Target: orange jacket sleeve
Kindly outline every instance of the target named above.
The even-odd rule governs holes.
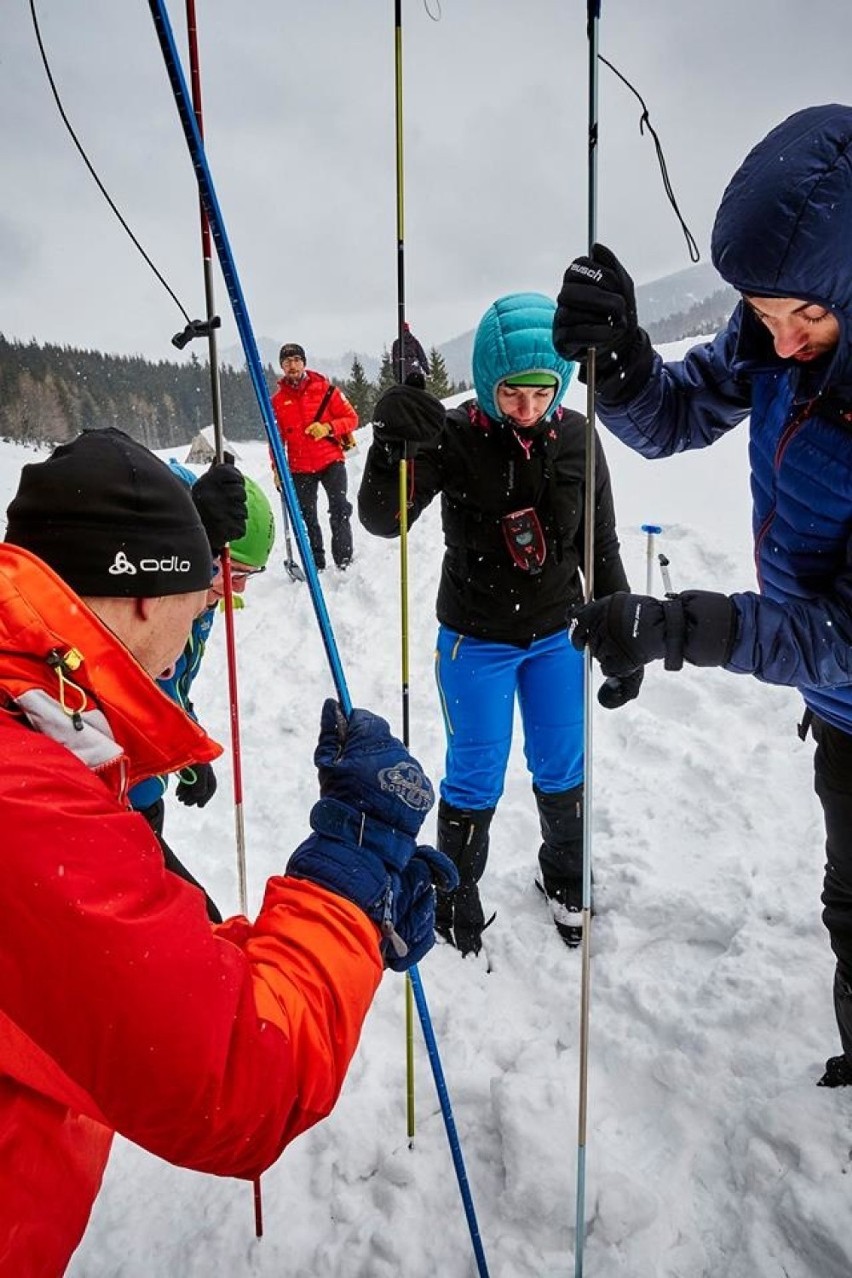
[[[356,906],[314,885],[284,876],[270,879],[258,917],[210,928],[199,891],[165,870],[159,847],[143,818],[119,807],[97,776],[57,744],[14,723],[0,722],[0,804],[4,813],[3,926],[0,930],[0,1017],[7,1017],[41,1058],[52,1061],[58,1082],[45,1083],[46,1072],[21,1055],[6,1061],[0,1035],[0,1071],[67,1103],[169,1161],[218,1174],[253,1177],[272,1164],[288,1141],[329,1112],[335,1102],[382,972],[377,928]]]

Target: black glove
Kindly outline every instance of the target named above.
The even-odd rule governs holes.
[[[288,875],[309,880],[356,903],[381,929],[384,961],[395,970],[406,970],[434,945],[435,881],[446,891],[458,887],[458,873],[451,860],[431,847],[416,845],[415,838],[435,799],[431,783],[402,743],[391,735],[387,721],[365,710],[356,709],[346,718],[335,701],[328,699],[323,706],[320,735],[315,757],[322,796],[311,812],[310,823],[314,833],[295,850],[287,866]]]
[[[419,445],[437,438],[444,425],[446,415],[442,402],[424,390],[409,384],[392,386],[380,396],[373,411],[374,442],[382,445],[388,460],[398,461],[406,449],[410,457]]]
[[[558,297],[553,326],[553,342],[557,352],[566,359],[580,363],[579,379],[585,383],[588,348],[592,347],[597,351],[596,388],[605,402],[622,403],[634,398],[648,381],[652,369],[653,353],[648,336],[639,326],[632,279],[612,252],[603,245],[595,244],[590,257],[579,257],[567,268]]]
[[[638,696],[644,676],[644,666],[639,665],[633,672],[620,676],[610,676],[606,678],[598,690],[597,699],[600,705],[604,708],[610,709],[619,708]]]
[[[657,659],[664,659],[666,669],[679,670],[685,660],[697,666],[723,665],[729,658],[736,632],[736,610],[728,596],[713,592],[689,591],[665,600],[620,592],[569,610],[569,632],[573,646],[579,650],[586,646],[598,661],[605,676],[630,676],[640,666]]]
[[[247,505],[244,480],[240,471],[233,465],[226,463],[214,464],[194,484],[191,491],[195,505],[208,537],[212,553],[217,556],[226,544],[242,537],[246,531],[247,519]]]
[[[175,793],[178,800],[185,805],[203,808],[215,794],[217,787],[216,777],[211,763],[194,763],[178,772],[179,780]]]

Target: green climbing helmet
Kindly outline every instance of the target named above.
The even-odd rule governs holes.
[[[247,507],[247,521],[246,530],[242,537],[230,543],[231,558],[240,564],[257,570],[266,566],[275,541],[276,530],[272,507],[258,483],[248,476],[244,476]]]

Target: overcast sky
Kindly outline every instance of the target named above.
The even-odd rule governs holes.
[[[393,0],[197,1],[208,158],[257,337],[301,341],[314,364],[352,348],[378,356],[397,326]],[[587,236],[587,50],[582,0],[405,0],[403,11],[405,158],[405,257],[408,318],[425,345],[439,344],[470,328],[496,296],[521,288],[555,293],[564,265],[585,247]],[[852,2],[844,0],[602,0],[599,50],[638,86],[659,132],[681,208],[706,258],[713,215],[727,180],[750,147],[772,126],[797,108],[821,102],[852,100]],[[183,318],[109,211],[60,121],[38,54],[28,0],[4,0],[0,59],[0,333],[163,359],[179,358],[169,340]],[[42,34],[64,106],[102,181],[191,315],[204,314],[195,181],[145,0],[36,0]],[[639,102],[601,66],[598,236],[617,250],[640,283],[690,264],[682,234],[665,199],[650,138],[638,135]],[[224,287],[216,277],[223,347],[237,340]],[[184,48],[185,6],[172,2],[169,16]]]

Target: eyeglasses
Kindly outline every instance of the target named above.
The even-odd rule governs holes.
[[[247,568],[239,567],[235,569],[232,566],[231,577],[232,582],[237,581],[243,581],[253,576],[263,574],[266,570],[265,566],[256,568]]]
[[[231,582],[244,581],[250,577],[264,573],[266,570],[266,566],[252,568],[241,566],[235,566],[232,562],[231,575]],[[214,582],[221,574],[221,562],[216,559],[215,563]]]

